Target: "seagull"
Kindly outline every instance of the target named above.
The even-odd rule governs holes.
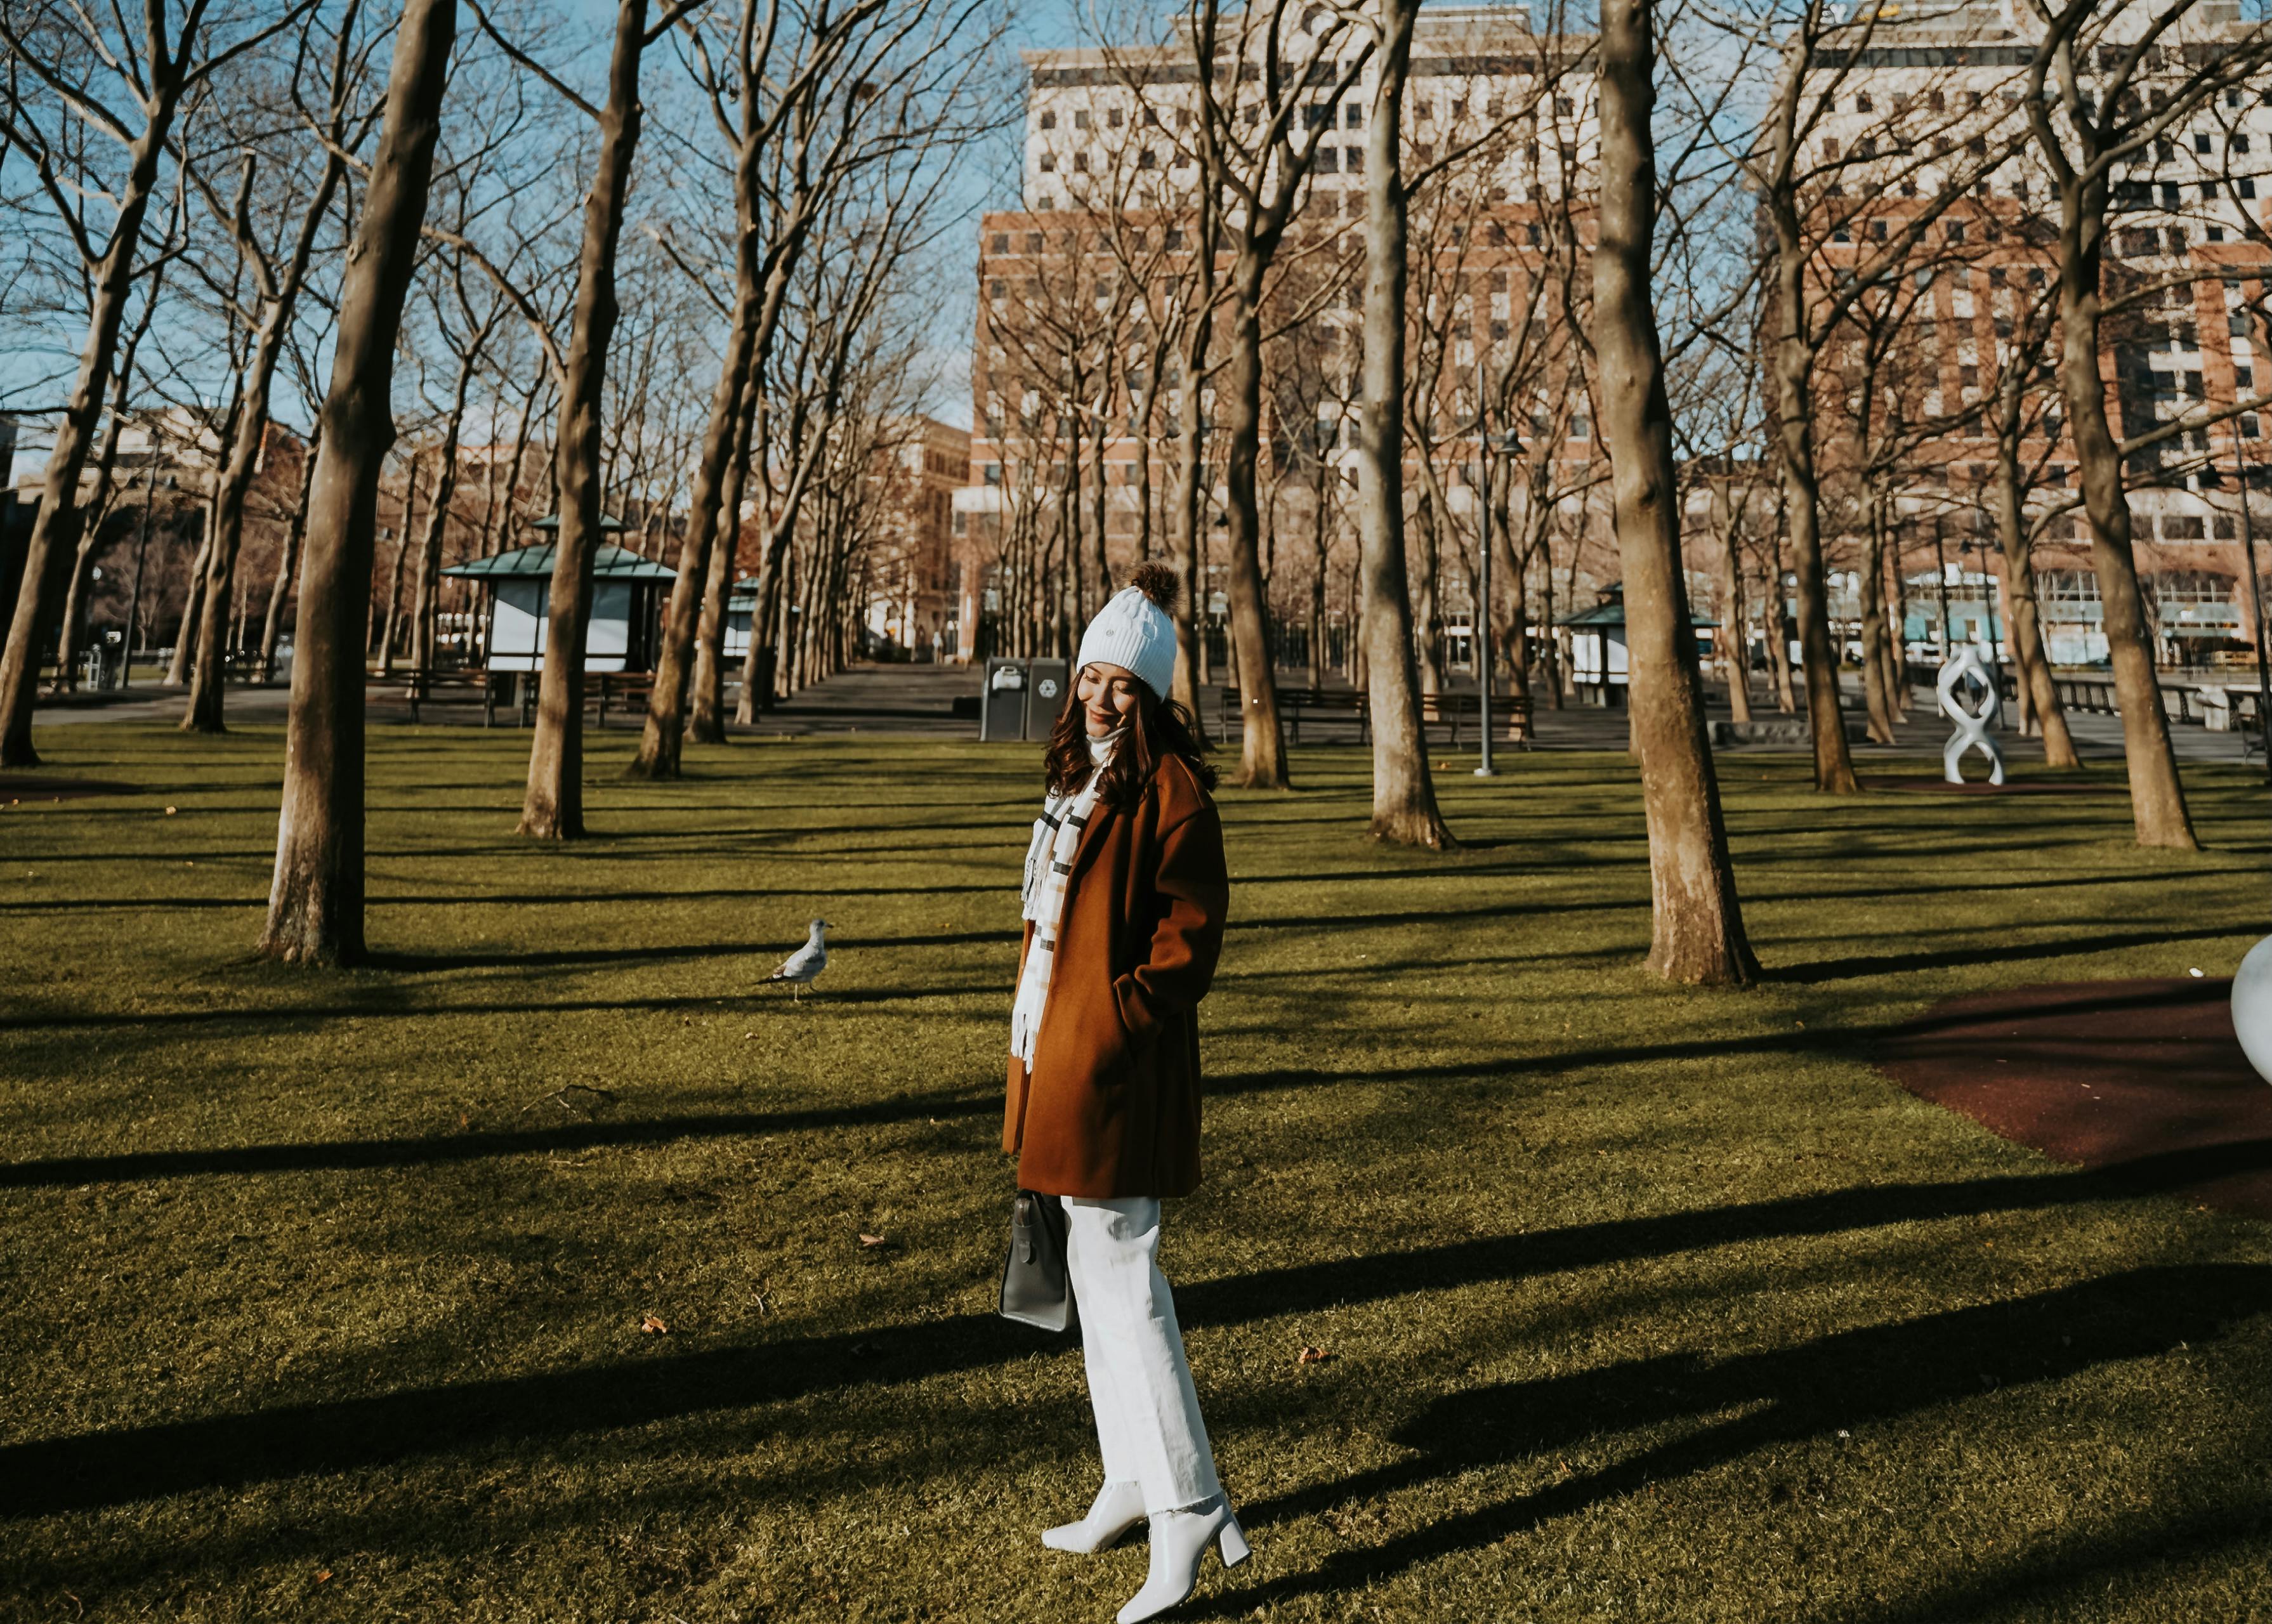
[[[811,985],[828,963],[825,933],[829,927],[827,921],[816,918],[810,921],[810,933],[806,943],[781,965],[766,980],[768,983],[785,982],[793,985],[793,996],[801,1000],[802,989]]]

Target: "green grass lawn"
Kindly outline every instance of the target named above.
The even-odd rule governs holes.
[[[1106,1620],[1142,1579],[1141,1543],[1096,1560],[1044,1552],[1035,1531],[1084,1508],[1097,1476],[1076,1349],[990,1316],[1010,1191],[997,1140],[1020,859],[1038,786],[1032,749],[863,739],[694,749],[683,785],[621,780],[628,734],[595,740],[593,841],[553,851],[514,840],[526,734],[382,728],[372,740],[370,968],[309,973],[253,961],[276,821],[280,740],[107,725],[42,729],[51,771],[137,783],[138,794],[0,810],[0,1618],[595,1620]],[[1869,1033],[1953,993],[2057,980],[2229,972],[2271,920],[2261,782],[2207,770],[2189,774],[2207,854],[2140,853],[2122,796],[1817,798],[1798,759],[1730,759],[1724,787],[1748,921],[1771,980],[1745,994],[1670,991],[1642,973],[1648,883],[1633,773],[1619,756],[1521,756],[1496,785],[1441,775],[1461,852],[1442,858],[1376,849],[1363,838],[1367,763],[1354,750],[1303,750],[1295,797],[1225,793],[1233,921],[1205,1030],[1207,1183],[1170,1211],[1166,1253],[1222,1468],[1258,1553],[1236,1576],[1209,1565],[1187,1617],[1282,1620],[2244,1620],[2272,1608],[2272,1282],[2265,1226],[2066,1171],[1897,1091],[1866,1065]],[[836,924],[833,967],[806,1003],[757,984],[818,913]]]

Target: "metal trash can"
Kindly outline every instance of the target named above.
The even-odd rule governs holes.
[[[990,658],[984,664],[981,699],[981,741],[1013,741],[1025,738],[1028,677],[1024,660]]]
[[[1040,742],[1050,739],[1061,711],[1070,701],[1072,687],[1069,663],[1063,659],[1035,659],[1029,663],[1025,738]]]

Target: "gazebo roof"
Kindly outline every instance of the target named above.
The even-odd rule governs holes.
[[[1626,624],[1626,608],[1621,600],[1612,600],[1578,614],[1559,618],[1555,623],[1563,627],[1584,629],[1622,628]],[[1713,618],[1692,612],[1689,619],[1693,629],[1715,628],[1719,623]]]
[[[548,578],[552,575],[556,544],[547,543],[521,548],[448,568],[441,573],[451,577],[477,578]],[[594,572],[595,579],[621,580],[674,580],[676,573],[671,568],[612,544],[602,544],[595,550]]]

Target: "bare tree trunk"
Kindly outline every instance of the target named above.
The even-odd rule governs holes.
[[[394,435],[390,406],[392,357],[405,295],[416,257],[454,28],[455,0],[405,0],[390,73],[385,122],[341,293],[333,377],[322,413],[321,443],[310,503],[310,537],[299,601],[278,849],[261,953],[293,962],[346,962],[362,957],[364,944],[364,656],[378,478]]]
[[[1795,195],[1782,188],[1771,188],[1766,204],[1775,230],[1774,294],[1769,354],[1775,391],[1776,440],[1797,600],[1798,634],[1818,790],[1841,794],[1858,792],[1845,735],[1836,655],[1831,638],[1821,539],[1812,376],[1813,352],[1806,333],[1810,295],[1808,243]],[[1795,91],[1778,95],[1773,139],[1786,145],[1795,140]],[[1793,173],[1793,164],[1782,163],[1782,173]]]
[[[2007,643],[2017,671],[2020,691],[2037,732],[2044,740],[2047,766],[2079,770],[2082,764],[2074,743],[2043,641],[2039,604],[2032,568],[2031,549],[2018,485],[2016,446],[2007,443],[1999,448],[1996,510],[1999,545],[2004,558],[2010,617]]]
[[[723,700],[724,642],[729,602],[737,572],[743,506],[757,405],[757,390],[746,380],[720,502],[721,510],[717,535],[713,542],[700,615],[696,634],[689,734],[697,743],[722,743],[726,738]],[[751,647],[755,647],[759,627],[753,615],[751,629]]]
[[[744,227],[736,257],[738,296],[725,357],[714,391],[673,588],[665,613],[649,706],[639,748],[629,770],[633,775],[657,779],[679,777],[690,667],[719,525],[721,493],[743,422],[742,403],[755,353],[760,296],[756,271],[754,227]],[[723,522],[738,524],[738,513]]]
[[[1748,724],[1753,719],[1748,643],[1748,624],[1744,590],[1740,525],[1733,514],[1727,515],[1722,534],[1723,625],[1717,636],[1728,691],[1732,721]]]
[[[1779,503],[1774,541],[1773,574],[1765,622],[1772,642],[1770,668],[1773,674],[1778,711],[1785,716],[1797,712],[1797,699],[1790,673],[1790,646],[1795,637],[1783,588],[1786,504]]]
[[[1444,689],[1442,619],[1439,585],[1442,509],[1436,498],[1433,470],[1423,456],[1422,490],[1414,516],[1420,533],[1418,579],[1415,585],[1413,613],[1420,692],[1424,696],[1440,695]]]
[[[1088,602],[1082,607],[1084,625],[1113,593],[1109,552],[1109,510],[1107,451],[1110,436],[1111,375],[1108,365],[1099,386],[1098,406],[1095,416],[1095,443],[1090,480],[1090,496],[1094,530],[1088,570],[1092,581]]]
[[[1377,78],[1365,135],[1366,265],[1364,295],[1358,510],[1362,607],[1372,737],[1374,789],[1371,832],[1375,838],[1442,850],[1456,845],[1438,810],[1425,750],[1414,659],[1403,530],[1402,433],[1404,420],[1408,202],[1401,172],[1401,114],[1419,0],[1371,0],[1378,54]]]
[[[1326,667],[1326,581],[1329,553],[1327,481],[1331,476],[1331,467],[1321,463],[1317,471],[1312,522],[1312,576],[1309,595],[1307,625],[1308,685],[1314,690],[1323,687]]]
[[[1861,577],[1861,595],[1863,670],[1869,736],[1880,744],[1895,743],[1892,701],[1883,658],[1887,632],[1884,599],[1886,494],[1873,491],[1869,499],[1868,533]]]
[[[1663,362],[1648,290],[1656,188],[1651,132],[1653,19],[1649,0],[1607,0],[1601,11],[1599,95],[1602,187],[1594,264],[1595,347],[1598,361],[1602,429],[1612,466],[1616,523],[1624,580],[1633,739],[1640,755],[1652,877],[1653,941],[1648,966],[1670,980],[1690,983],[1745,985],[1758,973],[1741,919],[1706,730],[1702,689],[1682,568],[1676,478]]]
[[[185,597],[176,637],[161,685],[169,688],[184,687],[194,648],[213,542],[213,507],[209,500],[203,509],[198,545],[185,586]]]
[[[77,369],[45,469],[41,497],[28,542],[23,574],[0,663],[0,767],[31,767],[40,764],[32,739],[32,715],[44,648],[42,626],[56,570],[74,555],[83,516],[79,507],[79,480],[94,442],[146,212],[183,84],[190,43],[187,38],[148,80],[143,133],[131,144],[128,174],[121,189],[108,249],[90,276],[90,317]]]
[[[283,545],[268,599],[258,654],[258,680],[264,683],[273,681],[280,639],[283,611],[289,594],[309,514],[310,499],[321,436],[320,420],[303,452],[303,466],[299,496]]]
[[[464,411],[476,356],[470,354],[462,359],[456,392],[440,446],[436,486],[430,498],[428,516],[416,553],[410,633],[412,669],[422,676],[433,671],[437,602],[446,533],[459,476],[459,447]]]
[[[1910,699],[1905,652],[1905,620],[1903,600],[1898,589],[1901,569],[1901,535],[1896,517],[1889,514],[1886,522],[1884,555],[1880,561],[1880,604],[1887,628],[1879,649],[1890,718],[1897,724],[1906,719]]]
[[[1241,701],[1241,765],[1234,781],[1247,788],[1291,789],[1274,671],[1265,617],[1265,589],[1259,559],[1259,519],[1257,488],[1260,426],[1261,341],[1259,294],[1263,268],[1250,254],[1243,254],[1236,273],[1230,350],[1227,365],[1228,424],[1227,487],[1229,553],[1229,577],[1231,630]]]
[[[1214,250],[1215,195],[1212,184],[1202,187],[1192,229],[1190,273],[1186,279],[1175,468],[1170,524],[1176,563],[1184,582],[1176,615],[1179,644],[1171,696],[1192,712],[1200,739],[1206,740],[1207,726],[1198,697],[1203,678],[1207,585],[1202,564],[1206,422],[1201,386],[1211,340],[1214,282]]]
[[[600,156],[586,205],[573,327],[562,373],[555,466],[562,499],[548,607],[547,644],[539,691],[537,721],[519,833],[538,838],[562,840],[582,838],[584,663],[595,557],[601,540],[601,436],[607,356],[619,312],[615,278],[616,254],[641,119],[637,86],[646,32],[646,0],[620,0],[609,71],[608,100],[599,116]]]
[[[390,593],[387,611],[382,624],[377,651],[377,669],[380,676],[392,675],[400,637],[403,578],[415,528],[414,517],[417,488],[417,463],[414,455],[407,472],[401,530],[397,537],[390,575]]]
[[[2120,458],[2108,423],[2099,340],[2105,181],[2063,184],[2059,252],[2060,378],[2093,534],[2092,557],[2103,603],[2103,621],[2121,716],[2136,840],[2141,846],[2198,850],[2172,747],[2156,670],[2147,612],[2136,570],[2130,511],[2123,487]]]

